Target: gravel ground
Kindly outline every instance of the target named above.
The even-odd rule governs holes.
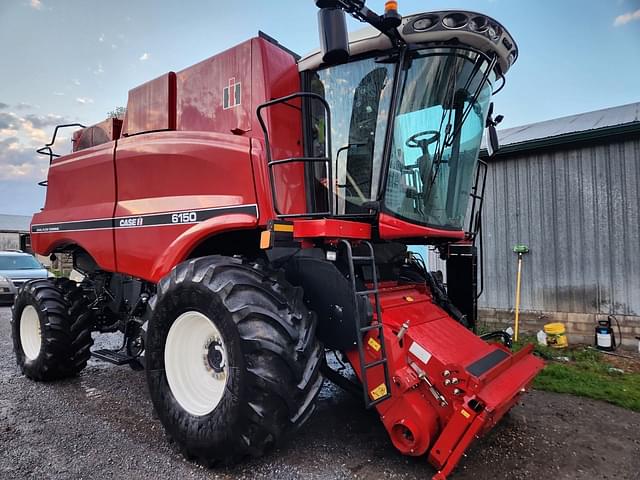
[[[34,383],[18,373],[12,350],[8,308],[0,308],[0,479],[138,478],[255,479],[271,478],[286,479],[391,478],[428,479],[434,472],[424,459],[403,457],[393,449],[375,413],[364,411],[356,400],[329,384],[322,391],[317,412],[294,438],[269,455],[234,468],[210,470],[184,460],[167,441],[147,396],[144,374],[129,369],[92,362],[78,378],[51,384]],[[640,479],[640,414],[595,401],[542,392],[533,392],[503,420],[497,428],[474,445],[451,478],[463,480],[548,478],[563,479]]]

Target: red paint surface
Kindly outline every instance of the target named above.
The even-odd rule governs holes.
[[[184,211],[256,203],[249,146],[249,139],[228,134],[197,132],[160,132],[122,139],[118,143],[116,158],[118,200],[115,213],[115,217],[132,216],[179,210]],[[150,277],[150,272],[155,271],[154,264],[169,248],[176,249],[175,241],[189,230],[196,230],[207,236],[199,224],[119,229],[114,230],[118,271],[142,278],[158,280]],[[174,265],[168,264],[165,271],[170,270]]]
[[[379,230],[380,238],[387,240],[410,238],[448,238],[453,240],[458,239],[464,239],[465,235],[464,231],[448,230],[440,229],[412,224],[408,222],[392,216],[386,213],[381,213],[379,217]]]
[[[332,219],[319,219],[315,220],[294,220],[294,237],[299,239],[310,238],[318,238],[337,239],[341,238],[352,239],[371,239],[371,225],[364,223],[351,221]]]
[[[32,223],[37,224],[106,218],[113,216],[116,195],[113,162],[115,142],[104,144],[54,159],[49,169],[47,194],[43,210],[33,216]],[[112,229],[79,232],[51,232],[44,234],[32,234],[32,248],[36,252],[46,256],[55,249],[67,245],[77,244],[90,252],[100,267],[112,271],[116,268]]]
[[[129,91],[126,114],[123,122],[122,135],[127,136],[148,132],[176,129],[176,76],[175,72],[170,72],[155,79],[145,83]]]

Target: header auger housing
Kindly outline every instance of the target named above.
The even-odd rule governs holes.
[[[79,373],[87,363],[92,331],[123,333],[122,349],[92,351],[98,359],[145,369],[150,393],[160,421],[186,454],[210,463],[239,461],[247,455],[260,455],[309,418],[324,377],[361,396],[366,407],[376,408],[395,447],[404,455],[427,456],[440,479],[449,475],[472,440],[491,428],[516,403],[543,365],[527,347],[513,355],[509,336],[501,332],[482,338],[475,333],[477,298],[483,286],[477,250],[486,165],[477,159],[484,128],[495,129],[491,99],[519,52],[504,26],[484,15],[462,11],[426,12],[401,18],[396,2],[387,2],[384,15],[377,15],[361,1],[318,1],[322,51],[300,58],[264,34],[176,73],[170,72],[130,90],[125,118],[108,120],[74,133],[72,154],[56,156],[49,145],[43,152],[50,157],[46,203],[31,225],[33,248],[41,255],[70,254],[82,280],[38,280],[22,287],[13,309],[13,331],[17,361],[25,374],[36,380],[50,380]],[[447,262],[446,288],[440,272],[429,272],[422,258],[407,251],[408,244],[432,244]],[[325,349],[337,351],[352,367],[356,378],[346,378],[325,363]],[[349,14],[373,27],[348,37],[344,15]],[[502,337],[504,345],[487,341]]]

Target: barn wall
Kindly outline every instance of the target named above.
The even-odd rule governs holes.
[[[570,337],[576,341],[591,342],[595,322],[613,313],[620,320],[627,345],[638,344],[634,338],[640,331],[640,138],[621,140],[612,140],[598,144],[514,153],[497,158],[490,162],[483,214],[485,289],[479,303],[481,321],[493,324],[507,324],[513,322],[517,257],[512,251],[514,244],[523,243],[529,246],[531,252],[524,256],[521,305],[525,330],[534,331],[551,321],[560,321],[566,324]],[[432,252],[429,257],[431,269],[445,269]]]
[[[19,234],[11,232],[10,233],[4,232],[0,232],[0,250],[11,249],[20,249],[20,243]]]
[[[529,310],[626,315],[640,315],[640,139],[636,139],[579,148],[524,153],[492,162],[487,183],[483,221],[485,248],[485,280],[488,287],[481,301],[482,306],[504,309],[512,306],[515,293],[516,256],[511,249],[517,243],[526,243],[532,251],[524,257],[522,307]]]

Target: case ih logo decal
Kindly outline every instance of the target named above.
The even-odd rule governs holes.
[[[206,209],[147,214],[131,217],[121,217],[42,224],[35,224],[31,226],[31,232],[35,234],[88,230],[120,229],[129,228],[157,227],[181,224],[195,224],[218,216],[230,214],[246,214],[258,218],[257,204],[237,205]]]
[[[142,217],[130,217],[128,218],[123,218],[119,220],[118,225],[120,227],[131,227],[142,226],[144,222]]]
[[[234,77],[229,79],[229,85],[223,89],[223,109],[228,109],[233,108],[241,104],[241,82],[236,82]]]

